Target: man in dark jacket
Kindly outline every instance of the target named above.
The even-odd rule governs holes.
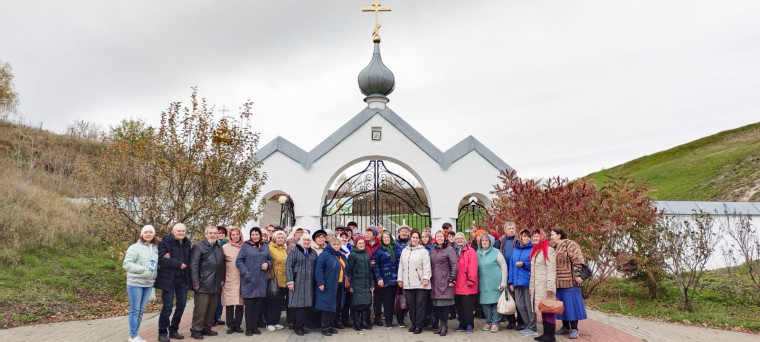
[[[190,281],[188,265],[190,261],[191,247],[191,242],[186,236],[186,226],[180,222],[173,226],[171,234],[167,234],[158,244],[158,269],[154,287],[162,290],[161,296],[163,304],[158,323],[158,338],[160,342],[168,342],[169,338],[178,339],[185,338],[178,331],[181,320],[186,304],[188,288]],[[176,308],[170,324],[170,318],[175,297],[176,295]]]
[[[219,334],[211,329],[214,324],[214,315],[225,277],[225,260],[221,246],[217,242],[217,227],[210,226],[205,228],[205,238],[198,242],[192,249],[190,264],[190,279],[192,287],[195,292],[195,305],[193,313],[191,332],[191,337],[195,339],[202,339],[203,335],[214,336]]]
[[[513,222],[507,222],[504,226],[505,230],[505,234],[499,238],[500,246],[494,248],[499,248],[508,264],[511,257],[514,247],[517,242],[516,233],[516,224]],[[515,313],[511,315],[504,315],[502,320],[506,319],[508,322],[507,329],[511,329],[515,328],[522,331],[525,327],[520,324],[515,324],[521,322],[519,315],[516,318]],[[513,299],[515,295],[514,291],[508,289]]]

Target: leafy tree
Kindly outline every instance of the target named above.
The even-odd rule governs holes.
[[[259,133],[252,132],[250,123],[252,102],[245,102],[236,117],[225,116],[216,119],[206,100],[197,98],[197,89],[193,88],[190,107],[183,107],[181,102],[172,103],[166,112],[162,112],[160,128],[153,128],[138,120],[125,120],[105,137],[107,148],[103,161],[102,173],[103,183],[101,191],[106,200],[100,205],[103,213],[117,226],[117,232],[137,235],[142,225],[151,224],[164,234],[175,223],[185,223],[192,235],[201,232],[205,226],[232,223],[243,224],[254,216],[253,203],[266,176],[259,171],[261,163],[253,159],[259,140]]]
[[[11,66],[8,62],[4,63],[0,60],[0,116],[4,119],[11,113],[15,113],[18,102],[18,96],[13,81],[14,77]]]
[[[594,272],[594,276],[584,284],[584,296],[588,296],[598,286],[618,272],[619,259],[621,255],[637,255],[649,245],[637,241],[646,235],[637,232],[653,225],[658,214],[653,206],[649,188],[644,183],[637,183],[623,175],[615,173],[612,177],[617,177],[600,191],[591,179],[582,179],[572,181],[557,176],[546,180],[522,179],[513,172],[503,171],[499,177],[500,182],[494,186],[492,203],[487,222],[489,230],[501,231],[505,222],[513,221],[521,228],[542,228],[546,230],[556,226],[563,227],[567,232],[570,238],[579,243],[590,266]],[[641,249],[636,248],[637,244],[642,245]]]

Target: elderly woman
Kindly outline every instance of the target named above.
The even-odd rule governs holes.
[[[267,292],[267,285],[268,271],[272,266],[272,259],[269,251],[269,247],[262,237],[262,230],[255,226],[250,232],[250,238],[242,246],[236,260],[236,265],[240,273],[241,279],[240,290],[244,299],[246,328],[245,331],[246,336],[250,336],[261,333],[257,328],[261,312],[262,304]]]
[[[289,291],[288,300],[288,307],[292,312],[294,320],[294,331],[297,335],[302,336],[308,332],[305,328],[307,314],[310,312],[311,308],[314,304],[314,268],[317,258],[317,253],[311,248],[312,240],[310,235],[303,234],[298,242],[288,254],[286,265],[286,270],[287,286]]]
[[[556,262],[555,251],[550,245],[543,230],[539,229],[535,229],[532,233],[532,247],[530,257],[530,266],[531,268],[529,289],[535,313],[540,312],[539,307],[540,301],[545,298],[555,298],[556,286]],[[551,342],[555,341],[555,326],[556,322],[555,315],[550,313],[546,314],[542,313],[543,331],[545,333],[533,339],[544,342]]]
[[[421,242],[421,235],[417,230],[411,232],[409,245],[402,251],[399,264],[397,284],[404,289],[406,299],[410,314],[411,326],[409,330],[415,334],[420,334],[423,327],[427,302],[427,292],[430,288],[431,271],[430,254]]]
[[[226,266],[226,272],[225,281],[222,287],[221,304],[225,307],[227,324],[227,334],[232,334],[233,332],[242,333],[241,325],[243,316],[243,299],[240,290],[240,273],[235,264],[238,255],[243,243],[241,228],[234,226],[228,228],[229,237],[228,242],[223,245],[222,250],[224,254]]]
[[[449,307],[454,304],[455,289],[455,285],[457,281],[457,255],[455,250],[449,243],[448,236],[444,232],[439,230],[435,234],[435,245],[430,252],[430,256],[432,280],[432,290],[431,297],[435,311],[435,315],[440,322],[439,328],[433,332],[442,336],[446,336],[448,329],[447,323],[449,315]]]
[[[336,237],[332,237],[329,241],[329,245],[317,259],[315,266],[315,277],[317,289],[315,295],[315,308],[321,311],[321,317],[322,335],[329,336],[339,331],[332,326],[335,314],[344,305],[343,286],[345,280],[347,264],[347,260],[340,252],[340,239]]]
[[[474,318],[473,313],[479,287],[478,270],[478,257],[475,251],[466,241],[465,235],[461,232],[455,233],[455,241],[454,248],[457,254],[457,280],[455,286],[455,302],[459,316],[459,325],[454,332],[461,332],[472,333],[474,329]]]
[[[286,284],[286,274],[285,267],[287,256],[287,252],[285,244],[286,234],[281,230],[276,230],[273,234],[272,241],[269,245],[269,251],[271,255],[273,264],[269,272],[269,278],[276,278],[277,286],[277,290],[268,289],[267,294],[267,325],[266,329],[271,332],[285,328],[279,323],[284,302],[287,293]]]
[[[508,281],[510,288],[514,293],[514,297],[517,311],[520,312],[518,316],[522,321],[517,323],[519,327],[523,327],[522,334],[526,336],[536,335],[536,318],[531,301],[529,287],[530,283],[531,265],[530,258],[533,246],[531,240],[531,232],[527,229],[523,229],[516,238],[517,242],[512,249],[509,262],[509,274]],[[507,243],[511,240],[504,240]]]
[[[395,242],[389,231],[384,231],[380,237],[380,247],[373,254],[372,258],[374,262],[372,267],[378,288],[383,288],[383,299],[382,303],[384,314],[386,328],[391,330],[393,321],[393,314],[395,313],[399,327],[405,328],[403,310],[396,312],[395,311],[395,297],[398,292],[398,287],[396,281],[398,277],[399,259],[403,249]]]
[[[300,226],[295,226],[292,230],[286,240],[287,251],[288,253],[294,248],[296,244],[300,243],[300,239],[304,234],[304,228]]]
[[[582,280],[579,275],[581,266],[585,261],[579,245],[574,241],[567,239],[567,235],[563,228],[556,227],[551,229],[551,242],[554,247],[557,258],[556,263],[556,269],[557,299],[562,301],[564,305],[564,313],[556,315],[556,318],[562,320],[563,327],[556,333],[561,334],[569,334],[569,338],[576,339],[579,337],[578,328],[578,321],[587,318],[581,291]]]
[[[478,236],[478,266],[480,302],[486,322],[482,330],[494,333],[499,332],[499,324],[501,320],[501,316],[497,310],[497,304],[502,291],[506,288],[508,271],[507,264],[503,256],[497,249],[493,247],[494,238],[491,234],[483,233]]]
[[[130,306],[128,320],[130,335],[128,341],[133,342],[145,342],[138,334],[138,331],[141,324],[143,313],[151,294],[152,288],[156,279],[158,254],[157,242],[155,239],[155,230],[151,225],[146,225],[141,230],[140,239],[129,247],[126,252],[123,263],[123,267],[127,272],[127,290]]]
[[[348,260],[350,253],[354,247],[352,244],[351,239],[352,235],[350,231],[343,228],[344,227],[336,227],[336,231],[340,228],[340,230],[337,234],[341,241],[341,254]],[[349,319],[350,315],[351,305],[344,305],[343,309],[336,313],[334,320],[335,320],[334,324],[337,329],[342,329],[351,325]],[[344,299],[346,303],[351,303],[352,299],[352,294],[349,288],[344,288]]]
[[[347,273],[349,277],[351,285],[350,290],[352,297],[351,312],[353,316],[353,321],[354,329],[363,335],[362,326],[363,318],[369,315],[369,307],[372,303],[372,290],[374,290],[374,276],[370,262],[371,258],[366,248],[366,242],[363,240],[357,240],[356,245],[352,250],[348,258],[348,264]]]

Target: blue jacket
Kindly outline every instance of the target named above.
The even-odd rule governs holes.
[[[391,257],[388,251],[382,246],[377,249],[373,255],[373,259],[375,263],[372,267],[376,280],[383,280],[385,286],[396,285],[399,262],[402,251],[402,248],[395,244],[393,249],[395,253],[395,262],[391,260]]]
[[[315,309],[330,312],[336,312],[337,292],[339,284],[339,276],[341,269],[340,263],[336,257],[342,258],[345,264],[344,274],[344,278],[347,273],[348,263],[344,256],[340,252],[336,251],[328,245],[322,253],[318,256],[315,266],[315,278],[316,282],[315,293]],[[343,307],[344,299],[344,291],[340,291],[341,298],[339,307]],[[324,290],[320,292],[319,287],[324,284]]]
[[[268,263],[268,269],[272,269],[273,263],[268,244],[263,242],[260,248],[252,246],[247,243],[243,243],[236,260],[236,265],[240,272],[241,279],[240,284],[241,295],[245,298],[255,298],[266,297],[268,273],[268,271],[260,269],[263,263]]]
[[[516,241],[519,241],[519,234],[512,237],[507,237],[504,234],[499,240],[498,247],[495,242],[494,247],[499,249],[502,253],[506,261],[510,261],[511,257],[515,245],[520,244]]]
[[[524,247],[520,247],[519,243],[515,246],[511,254],[511,257],[509,261],[509,268],[508,283],[515,286],[529,287],[530,281],[530,256],[532,249],[532,243],[528,242]],[[517,261],[521,261],[525,264],[521,267],[515,265]]]

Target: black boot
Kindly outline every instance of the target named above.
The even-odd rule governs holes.
[[[448,330],[448,326],[446,321],[442,321],[440,327],[441,325],[441,328],[439,334],[442,337],[447,335]]]
[[[353,326],[356,331],[361,331],[362,329],[362,323],[361,312],[357,312],[357,310],[352,310],[351,313],[352,318],[353,322]]]
[[[546,335],[542,339],[538,341],[542,342],[554,342],[556,341],[555,336],[555,331],[556,325],[553,323],[543,323],[546,327],[546,332],[545,330]]]
[[[369,309],[364,309],[366,310],[361,311],[360,315],[363,329],[367,330],[371,330],[373,326],[369,323],[370,321],[369,317],[370,313]]]
[[[532,338],[537,341],[542,341],[542,339],[546,336],[547,332],[547,323],[543,323],[542,325],[543,329],[543,333],[539,336]]]
[[[437,319],[433,325],[434,330],[434,334],[440,334],[442,329],[442,325],[439,325]]]

